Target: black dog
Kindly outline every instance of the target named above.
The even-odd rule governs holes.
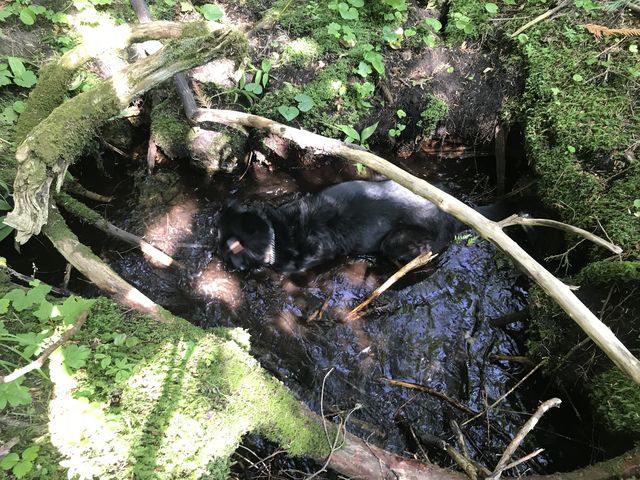
[[[268,266],[282,272],[301,272],[340,256],[355,254],[366,254],[381,251],[386,255],[404,262],[425,251],[439,252],[451,241],[456,233],[466,228],[464,224],[438,209],[434,204],[392,181],[375,182],[365,181],[350,181],[330,187],[315,195],[306,196],[277,208],[265,203],[255,207],[245,207],[233,203],[221,214],[219,236],[222,257],[237,269],[242,270]],[[482,213],[501,214],[490,207],[481,207]]]

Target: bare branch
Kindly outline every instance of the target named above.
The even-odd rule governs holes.
[[[77,318],[72,327],[68,329],[56,340],[44,349],[38,358],[23,367],[16,369],[11,373],[3,377],[0,377],[0,384],[8,383],[23,376],[29,372],[42,367],[44,363],[54,351],[72,337],[81,327],[85,322],[87,320],[88,312],[84,310]]]

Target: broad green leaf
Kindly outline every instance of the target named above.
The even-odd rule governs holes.
[[[360,135],[352,126],[341,124],[336,125],[336,127],[348,136],[348,137],[358,141],[360,141]]]
[[[12,72],[15,77],[21,77],[27,71],[21,59],[17,57],[7,57],[8,62]]]
[[[24,74],[20,76],[16,76],[14,79],[14,83],[20,86],[27,88],[31,87],[37,83],[37,77],[32,71],[28,70]]]
[[[206,20],[212,21],[216,21],[223,17],[224,13],[220,7],[216,5],[212,4],[206,4],[199,8],[200,13],[204,16]]]
[[[0,299],[0,314],[4,314],[7,313],[10,300],[6,299]],[[4,324],[0,324],[0,335],[1,335],[7,332],[6,331],[4,327]]]
[[[130,348],[135,346],[139,343],[139,339],[137,337],[131,336],[132,337],[128,337],[125,341],[125,346]]]
[[[5,71],[0,70],[0,87],[8,85],[12,83],[11,76],[9,76],[9,74],[8,70],[3,70]]]
[[[119,346],[123,346],[127,336],[127,335],[123,333],[119,333],[114,335],[114,345]]]
[[[21,385],[24,378],[19,378],[11,382],[4,384],[0,384],[0,410],[4,409],[8,403],[11,407],[30,404],[32,400],[29,389]]]
[[[341,37],[340,36],[341,25],[334,22],[331,22],[327,27],[327,32],[337,38]]]
[[[0,198],[0,210],[2,211],[6,211],[11,210],[12,207],[11,206],[7,201],[2,198]],[[3,221],[5,217],[0,217],[0,222],[2,222]]]
[[[291,106],[280,105],[277,109],[280,114],[288,121],[290,121],[294,119],[298,116],[300,112],[298,108]]]
[[[424,23],[432,28],[433,28],[434,31],[439,32],[442,27],[442,23],[437,18],[433,18],[429,17],[423,20]]]
[[[244,89],[257,95],[261,94],[263,91],[263,87],[258,83],[252,82],[245,85]]]
[[[69,345],[62,348],[62,352],[64,360],[64,364],[67,369],[78,369],[84,367],[86,363],[86,359],[90,356],[91,350],[85,346]]]
[[[46,12],[46,8],[44,6],[40,5],[30,5],[29,7],[36,15],[38,14],[42,14]]]
[[[48,301],[44,301],[40,303],[39,308],[34,312],[34,316],[39,319],[43,321],[50,319],[52,316],[54,306]]]
[[[378,126],[379,121],[378,123],[377,121],[376,123],[367,127],[362,130],[361,135],[361,140],[360,138],[361,143],[365,143],[368,138],[374,133]]]
[[[298,109],[302,112],[306,112],[312,109],[315,104],[313,100],[308,94],[300,93],[293,98],[298,102]]]
[[[40,447],[39,445],[33,445],[24,450],[21,456],[23,460],[28,461],[32,461],[36,459],[37,458]]]
[[[361,61],[358,66],[358,67],[354,72],[359,75],[365,78],[373,71],[371,67],[368,63]]]
[[[20,458],[18,454],[13,452],[8,454],[0,461],[0,468],[4,470],[8,470],[12,468],[13,466],[19,462]]]
[[[3,240],[13,232],[13,228],[7,225],[2,224],[0,223],[0,241],[2,241]],[[1,222],[4,217],[0,217],[0,222]]]
[[[369,51],[364,54],[364,59],[369,62],[372,66],[380,75],[384,75],[385,70],[384,67],[382,55],[378,53],[373,51]]]
[[[95,302],[95,299],[85,299],[81,297],[71,296],[66,298],[62,305],[58,305],[58,312],[64,317],[63,321],[64,325],[68,325],[73,324],[79,315],[83,312],[90,309]]]
[[[348,3],[357,8],[363,7],[364,5],[364,0],[348,0]]]
[[[12,470],[13,475],[18,479],[23,478],[26,474],[32,470],[33,466],[32,461],[21,461],[14,466]]]
[[[21,113],[25,111],[26,106],[25,102],[21,101],[15,101],[13,104],[13,110],[17,112],[17,113]]]
[[[26,25],[33,25],[35,22],[36,15],[35,14],[31,9],[30,7],[24,7],[20,12],[19,17],[22,22]]]
[[[272,64],[272,62],[271,61],[267,59],[263,59],[261,62],[261,70],[265,73],[269,72],[271,68]]]
[[[491,14],[496,14],[498,11],[498,6],[494,3],[485,3],[484,7],[487,12]]]
[[[359,14],[356,8],[350,7],[347,3],[341,2],[338,6],[338,10],[342,18],[348,20],[355,20],[359,18]]]

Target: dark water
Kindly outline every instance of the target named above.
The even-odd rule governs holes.
[[[465,421],[500,397],[527,372],[522,364],[494,359],[494,355],[523,356],[524,325],[518,322],[503,328],[492,328],[487,321],[522,310],[526,304],[526,282],[510,262],[491,245],[474,237],[455,241],[439,258],[382,295],[359,320],[348,321],[347,314],[398,269],[383,259],[371,258],[340,259],[332,266],[299,275],[285,276],[269,270],[247,273],[232,272],[216,257],[217,214],[228,197],[244,200],[269,200],[277,204],[292,198],[300,191],[315,191],[337,181],[335,169],[279,173],[262,168],[248,170],[241,180],[219,181],[208,187],[187,184],[175,200],[166,205],[161,202],[124,213],[120,224],[133,230],[144,223],[145,238],[186,265],[184,271],[155,268],[136,251],[106,252],[109,262],[125,278],[157,302],[201,326],[239,326],[250,331],[253,353],[263,365],[317,412],[322,408],[325,414],[338,415],[357,409],[350,417],[349,429],[363,438],[396,452],[430,456],[446,464],[449,460],[429,447],[431,434],[458,446],[451,424],[454,419],[461,427],[471,457],[492,467],[507,444],[542,399],[528,388],[519,388],[487,414],[465,425]],[[554,458],[543,455],[522,466],[521,471],[543,471]],[[539,447],[535,433],[529,436],[517,456],[521,456]],[[393,384],[392,380],[429,388],[429,392]],[[448,177],[435,177],[452,187]],[[550,434],[554,446],[560,438]],[[337,172],[344,179],[350,172]]]

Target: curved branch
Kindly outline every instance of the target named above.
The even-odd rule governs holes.
[[[382,174],[432,202],[439,208],[474,229],[484,238],[490,241],[518,263],[522,270],[544,290],[594,341],[617,366],[639,385],[640,383],[640,362],[601,320],[596,317],[576,296],[569,287],[552,274],[530,256],[512,239],[503,230],[499,224],[491,221],[459,200],[425,181],[416,177],[387,161],[369,152],[349,147],[340,141],[278,123],[263,117],[233,111],[210,109],[198,109],[193,120],[200,122],[209,121],[228,125],[233,124],[256,128],[290,140],[303,148],[309,148],[318,153],[337,156],[356,163],[360,163]]]
[[[561,222],[555,220],[524,217],[518,215],[514,215],[497,223],[502,227],[506,227],[515,225],[528,226],[540,226],[559,229],[576,235],[581,236],[597,245],[607,249],[611,251],[615,254],[620,254],[623,252],[622,248],[592,233],[580,228]]]

